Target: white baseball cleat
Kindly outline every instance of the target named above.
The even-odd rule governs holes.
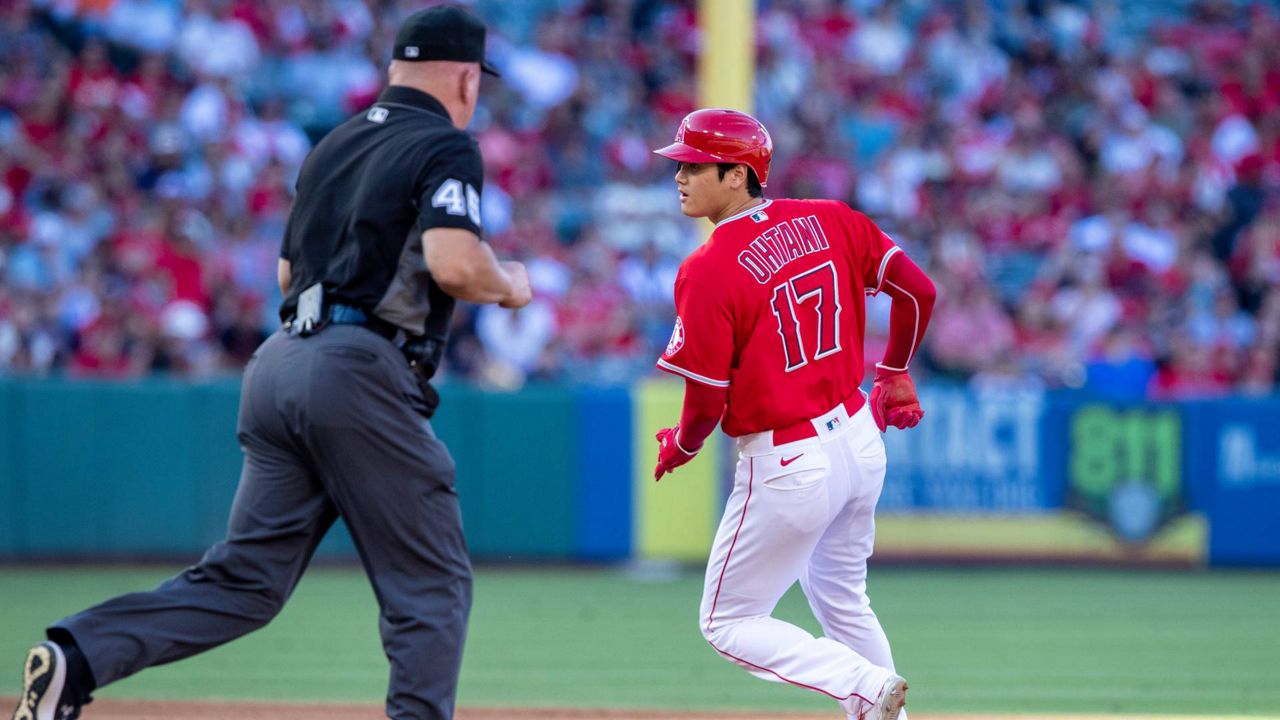
[[[61,648],[53,642],[46,641],[34,645],[29,652],[24,666],[22,694],[12,716],[13,720],[72,720],[79,717],[79,704],[60,704],[65,685],[66,661]]]
[[[866,716],[867,720],[897,720],[903,708],[906,704],[906,695],[908,688],[907,681],[899,675],[891,674],[886,680],[874,705]]]

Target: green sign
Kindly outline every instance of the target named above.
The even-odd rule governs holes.
[[[1144,542],[1182,510],[1181,421],[1175,410],[1116,410],[1107,406],[1089,405],[1077,410],[1071,421],[1070,464],[1068,504],[1109,525],[1120,538],[1129,542]]]

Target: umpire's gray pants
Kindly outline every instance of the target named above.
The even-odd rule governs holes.
[[[54,624],[74,636],[101,687],[151,666],[186,658],[260,628],[275,616],[290,595],[324,534],[340,514],[347,523],[380,607],[380,633],[391,668],[386,713],[393,719],[451,719],[471,597],[471,573],[454,485],[454,463],[420,411],[424,399],[404,359],[390,342],[364,328],[338,325],[305,339],[279,331],[262,344],[245,370],[237,434],[246,457],[230,516],[227,538],[207,551],[200,563],[148,592],[121,596]]]

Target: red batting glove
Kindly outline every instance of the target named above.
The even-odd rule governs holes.
[[[871,409],[875,423],[882,433],[886,431],[888,424],[903,430],[915,427],[923,416],[924,412],[920,406],[913,383],[906,370],[891,370],[877,364],[876,376],[870,398]]]
[[[661,429],[655,437],[659,444],[658,460],[654,473],[655,481],[659,480],[665,473],[672,473],[674,469],[685,464],[694,458],[701,447],[694,448],[690,451],[681,447],[678,440],[679,428],[678,423],[675,427]]]

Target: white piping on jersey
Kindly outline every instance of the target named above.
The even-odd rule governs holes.
[[[878,294],[881,288],[884,283],[887,267],[890,260],[895,254],[902,252],[901,247],[895,245],[886,252],[878,268],[877,281],[877,285],[875,290],[872,294]]]
[[[693,380],[713,387],[726,388],[730,387],[730,382],[726,380],[722,381],[709,378],[685,369],[670,363],[664,359],[660,358],[657,362],[658,366],[669,371],[683,376]]]
[[[919,328],[920,313],[920,306],[914,295],[904,289],[886,278],[885,282],[898,290],[909,298],[915,307],[915,315],[910,349],[907,360],[905,364],[909,366],[912,359],[917,348]]]
[[[753,206],[719,222],[714,224],[716,228],[738,219],[763,210],[771,204],[773,200],[769,199],[764,201],[762,204]]]
[[[907,367],[899,368],[892,367],[882,363],[876,363],[874,367],[881,369],[898,372],[905,372],[909,369]]]

